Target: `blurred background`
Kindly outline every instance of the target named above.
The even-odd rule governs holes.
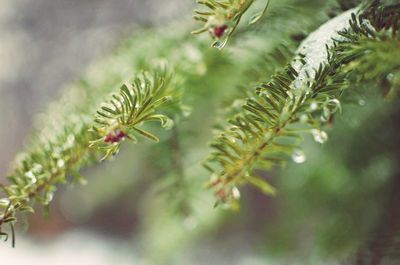
[[[188,193],[181,195],[178,188],[174,197],[188,197],[194,211],[171,212],[169,208],[175,202],[170,197],[158,196],[165,183],[158,183],[176,173],[174,168],[169,173],[171,154],[177,147],[165,141],[156,146],[147,144],[125,146],[117,160],[81,172],[88,177],[89,185],[63,186],[57,193],[47,218],[40,208],[18,227],[16,248],[12,249],[7,243],[1,245],[0,256],[2,263],[15,265],[36,264],[123,264],[219,265],[364,264],[364,258],[386,251],[393,254],[381,259],[386,265],[398,264],[399,236],[389,245],[385,240],[386,236],[400,230],[398,213],[399,162],[400,141],[397,136],[400,124],[400,108],[377,99],[381,97],[374,83],[356,87],[345,98],[346,106],[335,122],[339,125],[329,129],[330,140],[322,147],[307,137],[301,160],[301,164],[290,163],[282,172],[273,172],[265,176],[279,189],[277,198],[270,198],[251,188],[243,189],[241,212],[236,213],[211,208],[214,202],[210,192],[199,189],[208,175],[199,169],[199,162],[208,152],[206,144],[211,138],[210,129],[215,122],[216,110],[224,100],[230,103],[238,95],[235,86],[269,76],[270,72],[257,73],[252,66],[285,40],[299,39],[326,20],[336,0],[316,1],[281,0],[275,2],[267,22],[253,32],[245,33],[229,52],[219,53],[192,45],[193,37],[181,36],[164,40],[172,59],[186,58],[180,61],[183,73],[190,75],[186,83],[192,95],[188,100],[194,107],[190,123],[183,121],[179,128],[182,134],[182,155],[189,184]],[[195,1],[182,0],[0,0],[0,177],[2,182],[15,155],[22,150],[34,125],[34,115],[46,111],[48,103],[58,98],[64,86],[79,79],[87,67],[114,52],[122,41],[143,27],[159,26],[190,15]],[[156,46],[154,53],[163,54],[155,36],[144,38]],[[176,38],[184,43],[173,50]],[[268,59],[260,64],[268,69]]]
[[[187,15],[193,5],[192,1],[178,0],[165,1],[161,0],[119,0],[115,1],[103,0],[0,0],[0,111],[1,115],[0,134],[0,174],[2,181],[10,168],[10,164],[17,153],[22,150],[27,138],[32,131],[33,118],[35,114],[45,111],[49,102],[58,98],[59,92],[65,84],[78,79],[85,68],[98,58],[111,53],[123,38],[134,32],[137,27],[155,25],[183,15]],[[138,264],[131,244],[121,240],[106,238],[106,234],[120,234],[124,241],[131,236],[131,229],[134,225],[134,218],[130,217],[117,227],[113,226],[117,231],[107,231],[107,226],[91,232],[91,229],[82,228],[79,232],[62,233],[73,225],[56,212],[47,219],[40,215],[35,225],[35,219],[29,229],[28,239],[18,237],[18,249],[5,248],[1,252],[2,263],[7,264],[77,264]],[[108,219],[104,216],[88,221],[88,228],[96,229],[96,219]]]
[[[22,148],[25,137],[29,133],[32,123],[32,115],[45,110],[49,101],[56,99],[63,84],[76,80],[87,66],[97,58],[110,54],[114,47],[120,43],[122,38],[131,34],[139,25],[148,26],[167,21],[180,16],[190,14],[190,9],[193,5],[192,1],[176,0],[171,1],[143,0],[120,0],[116,1],[98,0],[0,0],[0,90],[2,121],[0,132],[1,138],[6,140],[0,142],[0,150],[8,150],[0,153],[0,176],[5,174],[11,160],[18,150]]]

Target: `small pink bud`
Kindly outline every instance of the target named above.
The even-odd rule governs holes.
[[[115,136],[111,133],[109,133],[105,138],[104,142],[105,141],[107,143],[113,143],[115,139]]]
[[[227,25],[222,25],[220,26],[215,26],[213,30],[213,35],[218,38],[221,38],[225,33],[228,27]]]
[[[127,135],[124,131],[120,130],[118,130],[115,132],[115,136],[119,141],[124,139]]]
[[[125,132],[119,129],[115,130],[117,131],[111,132],[105,137],[104,142],[109,143],[117,143],[123,140],[127,135]]]

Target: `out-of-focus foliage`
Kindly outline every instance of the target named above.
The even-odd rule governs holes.
[[[387,10],[383,8],[374,12],[379,7],[373,5],[361,10],[359,15],[354,14],[357,10],[349,11],[326,26],[321,28],[301,45],[299,62],[294,61],[286,70],[275,74],[269,82],[257,84],[255,95],[247,99],[239,113],[229,120],[230,125],[219,134],[211,145],[214,150],[209,157],[206,166],[212,174],[209,186],[213,188],[218,202],[229,203],[234,207],[239,196],[238,186],[249,183],[257,187],[266,193],[275,194],[275,189],[254,174],[255,170],[270,170],[275,165],[281,165],[291,158],[298,163],[304,162],[302,152],[299,148],[302,132],[311,132],[316,142],[325,143],[328,137],[321,129],[325,124],[330,124],[336,112],[341,109],[340,95],[349,84],[348,79],[355,75],[353,82],[359,82],[364,79],[373,80],[397,70],[399,65],[396,55],[398,51],[398,36],[396,32],[399,20],[400,8]],[[321,44],[328,49],[327,58],[325,53],[317,50],[321,48]],[[329,36],[327,30],[332,30],[334,35],[339,30],[338,36]],[[385,56],[396,56],[385,61]],[[346,27],[341,29],[344,20]],[[325,35],[323,40],[321,34]]]
[[[385,210],[382,206],[385,202],[393,176],[397,177],[399,170],[396,160],[398,156],[398,140],[395,136],[398,130],[398,106],[388,106],[386,102],[375,100],[382,97],[382,93],[376,90],[376,84],[364,84],[360,86],[352,86],[352,91],[347,90],[342,99],[347,104],[341,115],[337,116],[334,127],[328,130],[331,136],[328,143],[322,149],[309,141],[304,144],[304,154],[306,162],[300,165],[290,165],[280,173],[281,177],[276,181],[280,192],[278,217],[266,228],[268,237],[267,249],[270,254],[285,255],[289,252],[295,252],[294,256],[302,254],[303,260],[297,264],[318,264],[322,257],[329,257],[333,259],[340,257],[344,259],[355,254],[358,249],[362,248],[381,220],[380,217]],[[312,263],[316,255],[318,262]],[[382,122],[388,125],[384,127],[380,126]]]
[[[194,19],[203,22],[204,26],[200,29],[192,32],[194,34],[199,34],[208,31],[212,37],[216,40],[212,46],[221,49],[225,46],[229,39],[236,29],[242,18],[246,13],[254,4],[257,0],[231,0],[227,1],[211,0],[199,0],[197,3],[206,7],[208,10],[195,10]],[[271,0],[266,0],[265,5],[261,12],[257,13],[250,18],[249,24],[253,24],[260,20],[267,10]]]
[[[93,186],[79,189],[78,196],[70,199],[75,205],[79,196],[93,204],[86,209],[83,200],[78,215],[83,216],[106,202],[125,196],[137,206],[142,253],[151,265],[177,261],[188,248],[194,249],[207,238],[223,237],[225,233],[244,234],[257,231],[252,246],[267,246],[260,256],[282,254],[280,258],[295,264],[320,264],[329,259],[336,260],[350,256],[363,246],[362,242],[379,223],[386,189],[398,172],[396,161],[396,108],[381,99],[385,96],[393,100],[399,83],[398,62],[393,54],[398,54],[397,5],[390,4],[388,9],[376,9],[380,1],[373,1],[360,18],[356,16],[349,22],[350,12],[341,20],[347,29],[334,42],[328,33],[329,49],[319,43],[315,44],[314,54],[322,53],[325,64],[312,64],[306,56],[297,54],[293,62],[299,42],[329,19],[327,14],[334,10],[352,8],[356,3],[346,4],[342,1],[311,1],[286,0],[272,2],[266,15],[258,18],[260,22],[250,27],[237,28],[224,52],[208,48],[208,38],[191,39],[187,33],[191,25],[185,27],[186,20],[164,28],[139,31],[123,43],[114,55],[93,66],[80,81],[68,87],[59,101],[50,106],[49,111],[41,116],[36,135],[12,174],[23,190],[38,192],[37,202],[47,205],[57,185],[66,182],[71,174],[78,180],[84,180],[77,170],[100,160],[104,154],[96,148],[89,149],[89,141],[97,140],[108,156],[122,149],[118,159],[99,168],[98,179],[91,179]],[[272,212],[264,212],[256,190],[244,189],[240,217],[211,207],[214,199],[203,185],[209,174],[199,164],[209,151],[206,144],[211,137],[211,126],[226,130],[225,118],[239,114],[226,133],[210,145],[230,160],[233,153],[253,155],[264,139],[273,140],[274,149],[268,149],[268,162],[257,168],[255,163],[234,156],[235,165],[232,171],[267,193],[277,194]],[[33,198],[22,196],[5,200],[3,219],[13,225],[15,214],[8,216],[9,209],[30,211]],[[139,135],[154,139],[153,131],[160,143],[139,145],[121,144],[124,137]],[[216,191],[217,198],[224,202],[238,195],[237,189],[228,185]],[[175,108],[158,109],[159,105],[177,90],[182,102]],[[273,181],[263,182],[271,177],[264,170],[276,164],[289,164]],[[303,140],[304,130],[311,132],[317,142],[326,142],[326,131],[332,131],[330,139],[323,147],[311,141]],[[174,127],[167,131],[142,121],[156,118],[164,125],[174,122]],[[134,177],[128,181],[119,181],[113,176],[128,167]],[[304,83],[298,94],[287,90],[300,75]],[[164,60],[168,62],[171,75],[155,70]],[[25,182],[40,177],[46,182],[33,183],[26,188]],[[125,211],[132,211],[132,206],[117,205]],[[143,73],[153,73],[153,82],[146,75],[139,76]],[[55,175],[53,168],[62,168],[62,173]],[[223,168],[232,164],[224,160],[220,163]],[[238,145],[231,142],[234,137],[243,142]],[[259,124],[272,125],[270,132]],[[234,184],[242,184],[243,178],[238,178]],[[94,125],[98,133],[88,132]],[[10,186],[4,186],[7,194],[11,192]],[[48,147],[50,151],[35,153]],[[391,124],[382,128],[381,122]],[[118,218],[111,212],[110,219]],[[389,16],[380,16],[374,10]],[[303,122],[309,127],[297,126]],[[377,141],[370,144],[372,137]]]

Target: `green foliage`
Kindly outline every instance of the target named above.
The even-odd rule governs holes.
[[[397,31],[400,24],[400,6],[396,9],[392,8],[378,8],[373,6],[357,18],[354,14],[350,22],[351,28],[343,31],[339,34],[345,39],[337,41],[337,44],[333,51],[338,54],[338,61],[348,64],[347,70],[356,71],[358,75],[367,80],[379,80],[388,76],[397,74],[398,70],[400,64],[398,58],[400,51],[398,48],[400,44],[400,39]]]
[[[77,172],[81,167],[98,160],[98,155],[105,150],[105,158],[116,153],[119,149],[122,140],[126,137],[136,141],[134,133],[158,141],[158,138],[149,132],[141,128],[142,124],[151,121],[160,121],[162,127],[167,128],[172,126],[172,120],[165,115],[157,112],[162,107],[178,103],[179,95],[176,85],[172,80],[172,75],[164,68],[155,68],[151,74],[144,73],[133,80],[132,85],[122,85],[119,95],[113,95],[111,100],[101,104],[101,109],[97,111],[95,121],[90,120],[91,113],[81,113],[70,118],[68,126],[55,137],[49,137],[44,128],[38,139],[27,153],[22,154],[13,174],[8,177],[12,184],[7,186],[1,186],[7,197],[1,200],[2,214],[0,220],[0,227],[7,222],[11,226],[10,230],[14,239],[14,223],[17,219],[17,212],[33,212],[32,203],[36,202],[47,207],[53,198],[53,194],[57,189],[57,185],[67,182],[68,175],[72,175],[74,181],[82,182],[86,180]],[[97,140],[93,140],[93,136],[89,129],[95,132]],[[1,231],[2,235],[8,238],[7,233]],[[95,146],[99,148],[88,148]]]
[[[163,128],[170,129],[173,125],[173,120],[167,116],[157,112],[160,108],[167,104],[177,103],[177,92],[175,84],[171,84],[172,75],[166,73],[166,69],[157,69],[151,75],[144,73],[140,76],[135,78],[131,84],[124,84],[121,88],[119,94],[113,95],[111,100],[102,106],[97,112],[95,121],[97,125],[93,127],[93,131],[97,134],[98,139],[91,142],[91,147],[96,146],[100,149],[105,150],[105,155],[103,159],[116,154],[119,150],[121,143],[125,137],[137,143],[136,135],[140,135],[157,142],[159,141],[158,137],[147,131],[141,128],[144,124],[150,121],[159,121]]]
[[[275,193],[274,189],[268,188],[269,184],[254,175],[257,170],[270,170],[275,165],[282,165],[291,158],[296,162],[301,162],[302,151],[298,150],[303,132],[311,132],[316,142],[323,143],[327,141],[327,135],[321,128],[332,121],[334,114],[342,108],[339,98],[344,88],[348,87],[347,80],[350,73],[365,61],[369,62],[361,66],[362,73],[371,79],[379,75],[384,75],[398,68],[398,59],[391,59],[392,63],[378,64],[372,59],[382,59],[387,56],[391,56],[398,51],[398,46],[396,30],[398,23],[398,9],[381,7],[374,2],[358,18],[354,13],[350,22],[351,29],[344,29],[338,34],[345,39],[335,41],[333,47],[326,44],[328,51],[326,62],[321,62],[318,69],[310,69],[308,62],[316,63],[312,54],[303,54],[283,71],[274,75],[269,83],[261,83],[257,86],[255,95],[247,99],[241,110],[229,121],[230,125],[221,132],[211,144],[213,151],[207,159],[205,167],[213,173],[208,186],[213,189],[218,202],[227,203],[233,208],[237,208],[237,200],[239,196],[238,186],[249,183],[271,194]],[[371,56],[371,42],[378,53]],[[367,17],[371,21],[372,27],[363,22]],[[382,36],[378,39],[377,34],[381,31]],[[316,52],[307,47],[310,53]],[[294,70],[293,65],[301,71]],[[378,5],[380,11],[375,11]]]
[[[194,34],[199,34],[208,31],[215,41],[212,46],[222,50],[238,26],[243,16],[256,1],[257,0],[197,0],[196,2],[209,9],[205,11],[199,10],[195,10],[194,19],[204,23],[203,27],[192,32]],[[266,2],[265,6],[262,11],[255,14],[251,17],[249,23],[250,25],[256,23],[264,15],[268,8],[270,0],[262,0]]]
[[[381,99],[381,93],[377,89],[376,82],[363,82],[353,85],[341,97],[344,107],[341,115],[335,116],[335,126],[328,128],[330,138],[328,143],[321,148],[307,139],[302,147],[308,161],[302,164],[290,164],[281,171],[275,183],[279,188],[279,197],[273,200],[278,201],[280,208],[277,218],[265,228],[269,232],[265,235],[267,239],[268,251],[284,257],[289,253],[303,256],[299,264],[323,264],[328,257],[338,260],[346,259],[371,242],[377,230],[386,228],[380,221],[382,214],[391,214],[396,212],[389,209],[383,204],[389,194],[388,187],[396,188],[392,181],[398,178],[399,169],[397,159],[399,152],[397,139],[399,115],[398,98],[395,104],[389,104]],[[385,234],[382,242],[391,240],[390,234]],[[311,260],[317,255],[322,259],[318,262]],[[304,231],[308,231],[307,240],[304,240]],[[367,261],[360,264],[369,264]]]
[[[138,135],[155,141],[162,140],[154,148],[136,148],[127,161],[135,161],[135,170],[147,175],[141,182],[156,182],[157,194],[136,189],[138,194],[146,194],[145,220],[143,224],[149,247],[149,257],[158,252],[161,260],[199,234],[180,229],[182,219],[191,221],[193,201],[202,205],[193,212],[207,229],[214,228],[221,219],[220,212],[209,209],[212,199],[202,188],[202,178],[208,176],[199,165],[199,160],[209,152],[204,144],[207,140],[221,101],[230,105],[224,111],[231,118],[218,121],[217,127],[222,129],[211,143],[213,150],[205,164],[213,172],[209,183],[219,203],[226,203],[235,208],[240,194],[238,187],[249,183],[268,195],[275,195],[279,190],[263,179],[264,172],[292,160],[297,163],[303,163],[306,157],[302,148],[305,135],[311,134],[317,143],[326,143],[328,136],[327,131],[334,122],[337,113],[347,109],[342,96],[364,81],[379,81],[388,87],[384,94],[390,98],[399,87],[399,70],[398,4],[364,1],[362,12],[352,15],[345,13],[338,28],[330,28],[323,34],[330,37],[323,42],[312,45],[314,32],[294,53],[294,45],[328,18],[323,14],[333,7],[333,1],[310,1],[288,0],[275,2],[270,8],[271,14],[263,17],[266,7],[250,21],[261,20],[256,26],[242,28],[238,40],[230,45],[224,53],[206,49],[207,43],[186,38],[186,28],[175,24],[159,30],[141,31],[124,43],[117,53],[84,77],[78,84],[74,84],[61,99],[50,107],[28,149],[18,160],[10,177],[11,185],[2,185],[6,198],[0,201],[3,212],[0,221],[0,228],[9,223],[12,238],[18,212],[32,212],[35,202],[48,206],[58,185],[66,182],[71,174],[75,181],[84,180],[78,172],[81,168],[117,154],[125,137],[135,142]],[[205,23],[204,27],[195,33],[211,31],[217,48],[223,48],[242,20],[256,4],[268,5],[270,1],[222,1],[206,0],[197,2],[210,10],[196,12],[195,19]],[[319,192],[329,194],[335,187],[327,175],[326,179],[318,177],[326,169],[320,164],[320,170],[310,176]],[[194,110],[189,118],[182,114],[180,87],[185,87],[184,101]],[[151,121],[159,121],[162,127],[169,128],[174,120],[174,129],[163,133],[152,126]],[[154,67],[152,63],[166,59],[171,67],[168,71],[161,67]],[[344,10],[355,6],[360,1],[338,1]],[[334,159],[327,157],[330,172],[335,172]],[[344,179],[351,174],[344,169],[340,168]],[[180,218],[168,208],[178,208]],[[0,235],[7,239],[8,233],[2,230]],[[352,187],[357,187],[357,180],[353,180]],[[121,165],[115,160],[115,170]]]
[[[275,74],[270,82],[260,84],[257,88],[255,97],[248,99],[243,106],[243,111],[228,122],[232,124],[217,137],[211,145],[215,151],[209,156],[208,161],[218,164],[219,168],[215,169],[206,164],[207,168],[213,172],[209,186],[213,188],[218,201],[225,203],[235,203],[235,199],[238,199],[237,186],[247,182],[272,195],[276,191],[260,178],[254,175],[254,169],[267,170],[278,164],[282,164],[293,156],[295,161],[297,156],[302,156],[298,148],[301,142],[301,134],[305,131],[310,131],[318,142],[324,143],[327,137],[325,132],[320,129],[340,107],[337,97],[346,84],[344,77],[340,75],[333,75],[335,68],[329,66],[320,68],[315,76],[315,81],[306,89],[296,89],[289,88],[298,76],[298,72],[289,65],[284,72]]]

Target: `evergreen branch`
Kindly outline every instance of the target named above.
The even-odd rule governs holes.
[[[82,125],[75,127],[72,122],[70,127],[65,129],[65,134],[59,135],[59,139],[63,142],[63,146],[58,146],[54,140],[43,138],[39,138],[37,145],[32,146],[31,150],[22,155],[13,174],[7,177],[11,183],[10,185],[3,185],[2,188],[7,197],[2,199],[0,205],[2,212],[0,216],[0,230],[6,241],[8,238],[8,234],[2,231],[3,224],[9,224],[12,238],[15,239],[14,230],[14,224],[17,220],[17,213],[34,212],[33,207],[34,201],[47,207],[52,199],[58,184],[65,183],[69,173],[74,175],[76,181],[82,181],[80,175],[75,173],[80,166],[89,162],[89,156],[87,153],[87,147],[89,139],[86,127]],[[77,120],[83,124],[81,119]]]
[[[255,97],[247,100],[242,112],[233,119],[229,121],[232,125],[215,139],[210,146],[215,150],[207,160],[213,164],[217,164],[217,168],[205,164],[213,173],[209,186],[213,188],[218,201],[224,203],[232,203],[235,208],[235,199],[239,199],[237,186],[246,183],[250,183],[256,186],[266,193],[272,195],[276,193],[275,189],[259,177],[255,176],[254,169],[260,169],[265,170],[270,169],[275,165],[285,163],[290,156],[299,163],[304,162],[302,153],[298,148],[301,142],[301,132],[308,131],[312,133],[317,142],[324,143],[327,139],[327,134],[319,129],[324,122],[328,122],[333,114],[341,108],[336,98],[347,84],[343,75],[334,75],[335,68],[330,66],[322,67],[317,73],[318,77],[325,75],[327,79],[310,82],[309,89],[300,88],[295,94],[290,87],[299,75],[290,65],[284,72],[276,74],[269,83],[264,83],[259,86]]]
[[[197,0],[196,2],[201,5],[205,6],[208,10],[204,11],[195,9],[193,18],[198,21],[205,23],[203,27],[192,32],[192,34],[199,34],[208,31],[213,39],[215,40],[212,46],[222,50],[238,26],[243,16],[256,1],[257,0]],[[254,24],[264,15],[267,10],[271,0],[263,0],[267,2],[262,10],[251,17],[249,24]]]
[[[115,148],[119,133],[112,130],[107,131],[93,132],[93,127],[100,128],[107,125],[93,121],[93,117],[98,112],[98,107],[111,91],[115,91],[121,80],[126,80],[140,69],[153,69],[147,62],[165,58],[166,53],[170,52],[175,68],[180,76],[179,80],[189,76],[189,86],[193,86],[195,79],[197,87],[199,79],[204,73],[198,70],[204,63],[204,59],[193,59],[193,53],[185,52],[189,46],[189,51],[199,52],[199,47],[205,47],[202,42],[194,44],[188,42],[185,32],[187,28],[181,28],[173,27],[173,30],[160,30],[140,31],[122,45],[117,54],[113,55],[110,59],[102,60],[98,63],[78,82],[66,88],[60,100],[51,104],[46,113],[41,115],[36,132],[26,151],[16,159],[13,171],[10,175],[11,185],[2,185],[6,199],[0,200],[3,221],[16,221],[8,217],[15,217],[20,212],[25,211],[29,212],[33,211],[32,206],[37,202],[47,207],[53,197],[58,185],[67,182],[67,178],[71,176],[73,181],[85,183],[87,181],[78,173],[79,169],[98,162],[110,148]],[[228,57],[217,53],[208,54],[207,68],[214,69],[222,65],[221,62],[227,61]],[[113,117],[100,107],[99,111],[111,117],[107,119],[100,115],[102,121],[111,122]],[[230,63],[223,66],[235,70],[239,64]],[[96,148],[87,148],[92,140],[102,140],[94,144]],[[114,108],[113,104],[109,101],[102,104],[109,108]],[[214,91],[210,88],[207,92],[207,99]],[[0,231],[0,236],[6,237],[7,233]],[[266,40],[260,39],[264,43],[270,43],[270,39]],[[278,15],[271,21],[280,20]],[[8,195],[17,193],[20,197]],[[18,204],[25,198],[23,205]],[[134,129],[133,134],[140,134]],[[134,85],[128,84],[128,89]],[[148,54],[149,49],[154,52]],[[116,97],[123,97],[118,93]],[[154,35],[160,36],[154,39]],[[210,70],[207,74],[212,75]],[[143,130],[140,124],[139,129]],[[122,139],[117,145],[121,144]]]
[[[325,24],[304,41],[298,51],[299,57],[283,71],[275,74],[270,82],[258,84],[255,97],[247,99],[240,112],[233,119],[229,121],[231,125],[221,132],[211,143],[213,151],[206,161],[205,167],[213,173],[208,186],[213,189],[218,203],[228,203],[232,207],[237,207],[237,200],[239,196],[238,186],[248,183],[256,186],[268,194],[275,194],[275,189],[262,179],[254,174],[255,169],[268,170],[275,165],[284,164],[291,156],[295,162],[300,163],[304,162],[302,151],[298,149],[301,142],[302,132],[307,131],[313,134],[315,140],[320,143],[324,143],[328,136],[321,128],[324,124],[330,123],[334,114],[341,108],[339,98],[343,91],[348,85],[347,80],[354,69],[354,64],[362,62],[363,55],[360,51],[360,47],[367,47],[371,39],[380,40],[388,38],[389,29],[393,34],[397,27],[397,19],[391,19],[392,24],[389,26],[381,21],[387,21],[387,17],[376,17],[366,15],[376,8],[373,4],[357,17],[354,9],[347,12]],[[375,38],[378,30],[384,30],[381,38]],[[372,27],[362,22],[367,16]],[[389,64],[388,68],[398,67],[398,61],[393,65]],[[382,73],[382,68],[376,68],[376,73]],[[321,43],[325,44],[326,50],[321,50]],[[376,27],[383,24],[386,26]],[[369,68],[364,71],[369,72]]]
[[[122,141],[127,138],[136,143],[137,140],[135,135],[139,134],[151,140],[158,142],[159,140],[155,135],[141,128],[143,124],[149,121],[159,121],[162,127],[167,129],[171,128],[173,124],[173,120],[161,113],[155,113],[158,109],[177,100],[178,96],[174,86],[171,85],[171,75],[167,73],[165,69],[155,70],[150,78],[146,72],[135,78],[132,84],[126,84],[121,87],[119,94],[113,95],[111,100],[102,106],[97,112],[95,120],[96,124],[92,129],[97,135],[97,139],[91,142],[90,147],[96,147],[101,150],[105,150],[105,155],[102,160],[103,160],[118,152]]]
[[[123,85],[120,89],[120,93],[116,95],[109,101],[102,104],[102,108],[98,111],[94,123],[90,116],[94,114],[82,113],[78,115],[74,114],[70,119],[66,116],[68,126],[62,127],[60,132],[54,137],[49,137],[45,130],[41,132],[30,149],[18,161],[13,174],[7,178],[12,182],[7,186],[1,186],[7,197],[0,200],[0,206],[2,210],[0,217],[0,235],[8,239],[8,234],[1,230],[3,224],[10,224],[11,236],[14,240],[14,224],[17,220],[17,214],[24,212],[34,212],[32,207],[35,202],[47,207],[51,201],[58,184],[66,183],[68,175],[72,174],[75,181],[83,181],[82,176],[77,172],[81,167],[97,161],[99,153],[105,150],[106,157],[117,152],[120,146],[120,142],[126,137],[134,139],[133,132],[155,140],[159,138],[139,127],[144,123],[150,121],[160,121],[163,128],[171,127],[173,121],[165,115],[158,113],[160,108],[165,108],[168,103],[177,102],[178,98],[176,87],[171,81],[172,77],[165,69],[156,68],[151,75],[145,73],[134,79],[132,85]],[[97,140],[91,141],[93,135],[89,131],[90,127],[96,134]],[[98,148],[89,148],[89,144]],[[67,111],[65,115],[71,115]]]

